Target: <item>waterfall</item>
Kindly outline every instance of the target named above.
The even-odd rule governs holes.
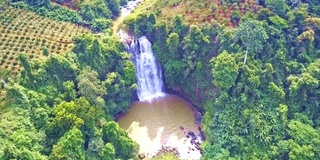
[[[151,100],[155,98],[164,96],[165,94],[163,91],[163,81],[161,68],[159,63],[156,59],[152,50],[152,46],[150,42],[147,38],[147,37],[144,36],[138,39],[133,39],[130,45],[127,46],[128,52],[132,54],[133,55],[132,60],[135,65],[136,71],[136,75],[138,79],[137,88],[137,94],[140,101],[147,101]]]

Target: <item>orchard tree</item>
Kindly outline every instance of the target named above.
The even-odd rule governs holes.
[[[27,3],[34,6],[40,6],[38,7],[47,6],[50,4],[50,0],[25,0],[26,2]]]
[[[257,20],[251,19],[247,19],[245,20],[240,22],[236,35],[236,38],[241,40],[243,44],[246,48],[246,52],[244,60],[244,64],[246,64],[246,62],[249,50],[251,52],[257,52],[261,51],[262,48],[263,50],[263,44],[268,38],[268,36],[266,32],[262,22]]]

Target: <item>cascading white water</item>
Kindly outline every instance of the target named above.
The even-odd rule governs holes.
[[[148,38],[144,36],[138,39],[133,39],[131,43],[128,47],[128,51],[133,55],[132,61],[134,62],[136,69],[136,75],[138,79],[138,81],[137,94],[140,101],[147,101],[151,100],[155,98],[164,96],[165,94],[163,91],[163,82],[161,70],[160,65],[157,61],[152,50],[152,46],[150,41],[147,39]]]

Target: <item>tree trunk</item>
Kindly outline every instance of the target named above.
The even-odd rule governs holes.
[[[248,51],[248,46],[246,49],[245,59],[244,57],[244,64],[246,64],[247,57]]]

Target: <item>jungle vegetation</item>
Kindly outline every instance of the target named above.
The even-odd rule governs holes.
[[[320,3],[315,0],[306,1],[274,0],[261,0],[255,3],[251,1],[229,0],[213,1],[209,0],[197,1],[172,0],[156,1],[148,0],[138,10],[124,21],[128,29],[132,31],[136,36],[146,35],[152,41],[154,50],[163,68],[167,90],[177,93],[192,101],[204,113],[202,126],[206,139],[202,146],[204,152],[203,159],[320,159],[320,103],[320,76],[320,18],[319,11]],[[167,15],[171,9],[177,14],[171,18]],[[224,17],[224,20],[212,18],[212,15]],[[227,12],[231,12],[231,16],[220,11],[223,7]],[[247,6],[243,13],[243,5]],[[206,10],[211,7],[211,12]],[[190,21],[190,16],[195,17]]]
[[[320,3],[316,0],[301,1],[285,0],[188,0],[146,0],[132,15],[125,19],[124,26],[136,36],[146,35],[152,42],[154,51],[163,68],[167,91],[181,95],[192,102],[203,114],[202,128],[206,138],[202,145],[205,159],[320,159],[320,83]],[[114,122],[116,115],[127,110],[132,99],[132,93],[136,87],[135,69],[124,46],[109,30],[112,21],[119,13],[119,6],[127,1],[107,0],[81,1],[73,0],[67,4],[61,1],[38,0],[34,1],[22,0],[0,0],[0,12],[4,12],[9,6],[35,12],[42,16],[60,21],[72,23],[87,27],[93,32],[105,32],[107,36],[100,37],[87,33],[73,38],[73,49],[63,54],[48,54],[46,58],[29,61],[28,52],[16,51],[14,54],[22,68],[14,79],[6,70],[1,69],[0,74],[1,85],[0,100],[0,159],[130,159],[137,155],[138,145],[128,137],[127,133]],[[176,12],[175,16],[171,18],[167,15],[169,8]]]
[[[47,159],[57,160],[61,159],[101,159],[105,160],[116,159],[128,159],[136,157],[139,147],[115,121],[117,114],[127,110],[132,100],[132,92],[135,88],[136,79],[134,66],[123,44],[113,35],[98,36],[91,33],[102,30],[96,22],[111,21],[112,16],[119,14],[106,7],[112,4],[115,9],[119,9],[118,1],[94,1],[80,3],[79,7],[92,9],[83,13],[48,1],[38,0],[40,1],[1,1],[1,28],[5,31],[1,33],[4,43],[0,44],[8,49],[3,54],[7,56],[2,63],[10,66],[1,68],[0,75],[1,84],[0,97],[0,158],[5,160],[14,159],[34,160]],[[102,11],[97,8],[93,9],[90,6],[95,7],[102,7],[108,15],[101,15]],[[94,13],[90,20],[83,20],[86,14]],[[8,60],[13,61],[17,65],[12,67]],[[55,49],[64,47],[70,48],[57,51]],[[84,24],[89,25],[85,28],[77,26]],[[101,6],[94,4],[102,2],[105,6]],[[12,70],[12,68],[21,68],[18,70]],[[13,76],[12,71],[18,73]],[[100,21],[99,17],[106,20]],[[65,47],[64,42],[68,42]],[[102,24],[103,27],[109,27]]]

